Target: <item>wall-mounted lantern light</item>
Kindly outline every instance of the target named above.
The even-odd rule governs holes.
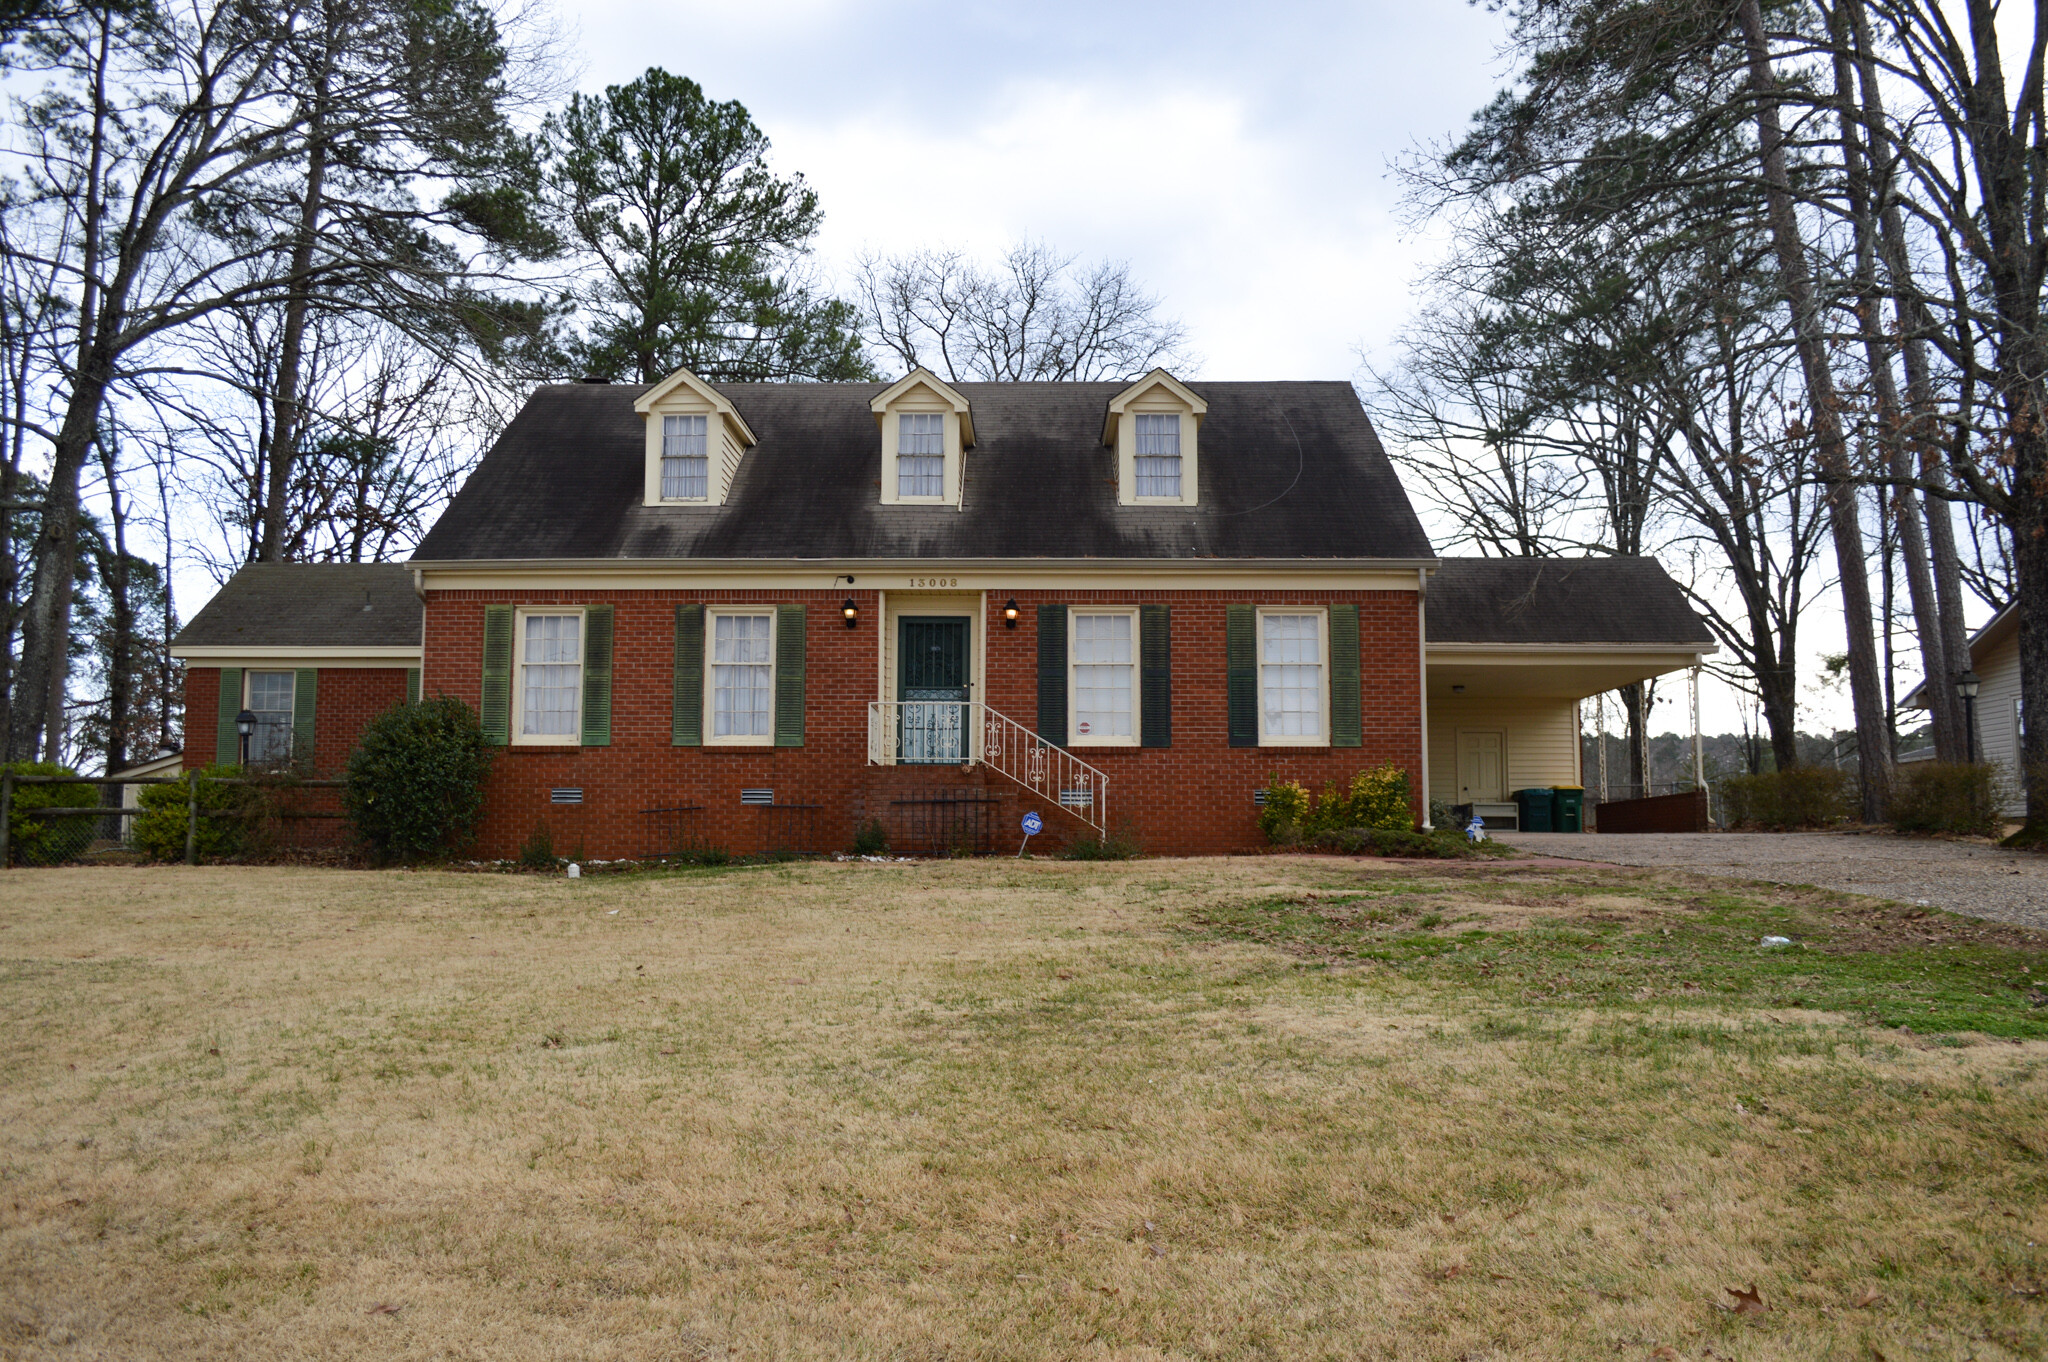
[[[856,627],[859,615],[859,610],[855,601],[849,597],[842,601],[842,612],[847,628],[852,629]]]
[[[1004,623],[1006,628],[1015,629],[1020,615],[1020,608],[1015,598],[1010,598],[1003,607]]]

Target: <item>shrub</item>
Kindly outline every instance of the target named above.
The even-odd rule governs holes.
[[[530,837],[522,844],[518,856],[518,862],[523,868],[552,870],[558,862],[553,848],[550,830],[544,820],[538,820]]]
[[[2003,780],[1997,767],[1989,763],[1916,762],[1899,766],[1888,812],[1892,824],[1901,831],[1930,832],[1993,836],[2002,828]]]
[[[13,790],[9,820],[10,858],[23,865],[52,865],[77,857],[95,837],[97,818],[89,816],[38,817],[38,809],[98,805],[99,788],[91,783],[18,784]],[[0,766],[1,770],[17,775],[76,777],[77,771],[53,762],[17,761]]]
[[[1409,831],[1416,829],[1409,776],[1405,770],[1390,762],[1375,768],[1357,772],[1345,788],[1328,781],[1320,797],[1314,799],[1302,784],[1275,776],[1270,779],[1257,824],[1273,844],[1292,845],[1330,831],[1358,828]]]
[[[853,854],[861,856],[881,856],[889,854],[889,843],[885,827],[879,819],[868,819],[857,828],[851,849]]]
[[[1348,855],[1370,855],[1449,859],[1515,855],[1513,849],[1494,841],[1478,844],[1469,844],[1460,832],[1450,829],[1439,829],[1426,834],[1416,829],[1350,828],[1324,832],[1314,838],[1313,847]]]
[[[436,855],[467,842],[483,809],[482,786],[494,755],[474,710],[459,699],[446,696],[395,705],[369,722],[348,761],[343,806],[352,827],[381,858],[407,860]]]
[[[1278,844],[1292,844],[1299,841],[1308,833],[1312,807],[1311,796],[1306,787],[1297,782],[1283,779],[1276,775],[1271,777],[1265,791],[1265,800],[1258,816],[1258,826],[1271,842]]]
[[[1777,829],[1816,827],[1847,821],[1851,805],[1852,783],[1848,773],[1829,767],[1803,767],[1727,778],[1719,784],[1725,826],[1747,826]]]
[[[236,856],[244,850],[257,797],[254,787],[219,784],[219,779],[243,777],[243,768],[232,765],[213,765],[198,770],[197,800],[200,811],[195,840],[197,853],[202,860],[216,860]],[[187,837],[189,787],[185,783],[145,785],[139,796],[142,812],[133,819],[133,839],[136,849],[157,860],[171,862],[184,860]]]
[[[1075,861],[1105,861],[1134,859],[1142,853],[1136,830],[1128,824],[1123,824],[1115,831],[1102,836],[1084,835],[1071,843],[1063,854],[1063,859]]]

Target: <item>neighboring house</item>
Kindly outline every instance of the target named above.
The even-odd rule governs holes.
[[[2016,601],[1999,612],[1969,640],[1971,667],[1979,678],[1979,691],[1975,705],[1978,756],[1998,766],[2008,795],[2004,811],[2012,818],[2025,817],[2025,797],[2020,775],[2021,738],[2023,729],[2018,646],[2019,619]],[[1924,681],[1902,699],[1901,708],[1925,708]]]
[[[1418,801],[1481,802],[1525,785],[1580,784],[1577,705],[1582,696],[1698,662],[1714,645],[1671,581],[1649,560],[1438,560],[1348,383],[1182,383],[1160,370],[1134,383],[947,384],[921,369],[891,385],[709,385],[684,372],[651,387],[576,383],[537,390],[403,568],[252,568],[237,576],[177,642],[189,668],[189,761],[211,760],[219,743],[208,721],[293,684],[294,741],[335,770],[361,719],[330,720],[331,667],[383,668],[388,700],[416,665],[424,694],[464,698],[505,751],[490,780],[480,850],[506,856],[543,824],[558,850],[596,856],[640,855],[692,840],[739,850],[843,848],[864,821],[882,821],[895,845],[1016,847],[1021,814],[1039,812],[1049,845],[1127,826],[1155,853],[1221,852],[1257,845],[1255,793],[1277,774],[1316,787],[1388,761],[1415,774]],[[392,573],[389,605],[349,614],[341,571]],[[300,686],[317,696],[313,718],[297,706]]]

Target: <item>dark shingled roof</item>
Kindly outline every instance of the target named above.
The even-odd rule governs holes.
[[[1643,557],[1588,558],[1445,558],[1430,580],[1425,612],[1429,643],[1526,644],[1666,644],[1689,649],[1713,644],[1712,634],[1656,560]]]
[[[1108,402],[1128,385],[1117,383],[961,383],[979,443],[965,454],[964,508],[880,504],[880,439],[869,403],[885,384],[717,384],[760,440],[744,457],[725,507],[644,507],[644,424],[632,407],[644,386],[580,384],[543,387],[534,393],[418,548],[415,560],[677,558],[1430,559],[1434,553],[1352,388],[1345,382],[1190,383],[1210,405],[1198,438],[1199,504],[1193,508],[1119,507],[1114,452],[1101,443]]]
[[[412,570],[403,564],[265,564],[244,565],[179,633],[173,647],[419,647],[422,637],[422,605],[414,590]]]

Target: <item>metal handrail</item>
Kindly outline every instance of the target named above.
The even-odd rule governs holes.
[[[1055,803],[1101,835],[1107,835],[1107,774],[980,701],[957,702],[964,713],[962,765],[982,764],[1016,784]],[[868,760],[869,765],[899,765],[902,709],[907,705],[929,706],[941,702],[876,700],[869,703]]]

